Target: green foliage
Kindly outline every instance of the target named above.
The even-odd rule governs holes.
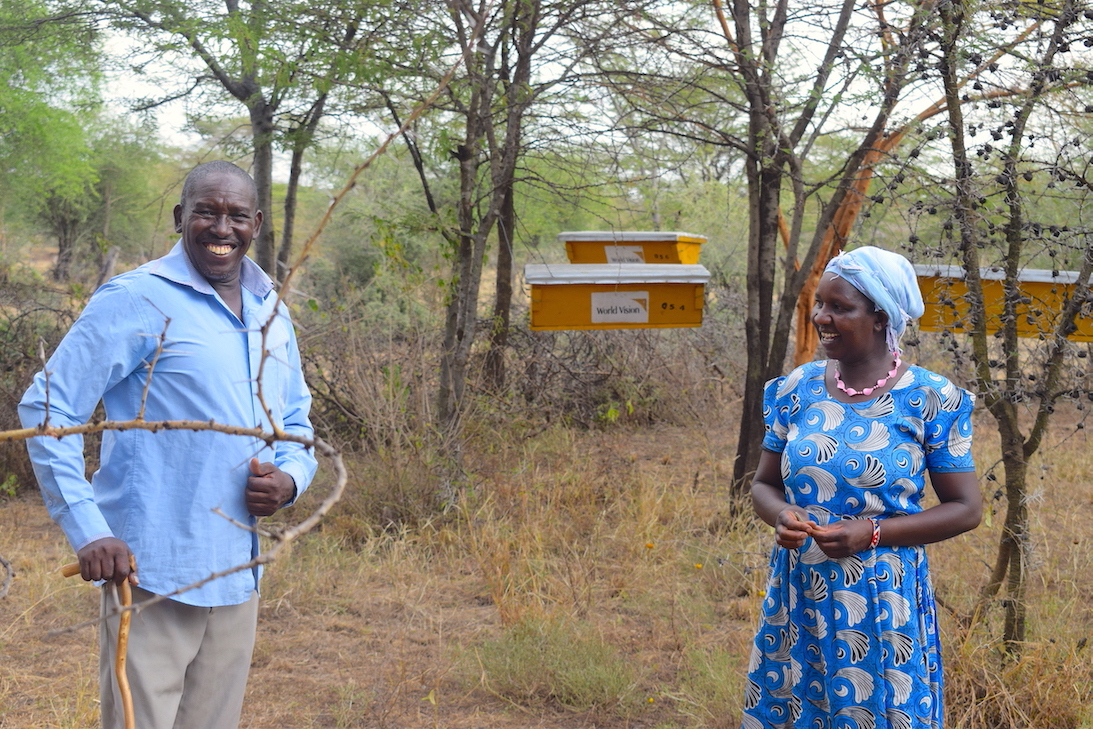
[[[415,172],[396,151],[376,162],[360,180],[324,232],[321,241],[321,255],[308,264],[308,291],[333,304],[340,305],[351,299],[369,304],[379,319],[399,328],[421,320],[421,290],[430,276],[438,275],[443,263],[443,247],[438,230],[448,209],[435,216],[423,206]],[[343,174],[348,174],[346,162],[355,158],[344,151],[337,155],[318,152],[310,168],[317,179],[334,182]],[[327,202],[316,194],[313,206]]]
[[[623,714],[638,704],[637,685],[641,673],[619,650],[598,636],[588,624],[557,618],[525,618],[521,622],[505,630],[503,635],[482,644],[475,653],[482,680],[488,689],[503,697],[521,704],[554,701],[573,710],[610,709]]]
[[[158,163],[152,131],[102,114],[97,103],[102,60],[96,31],[56,3],[22,4],[13,17],[11,2],[0,3],[0,166],[20,172],[0,178],[0,216],[24,230],[43,230],[57,241],[59,251],[55,278],[64,279],[87,264],[96,274],[108,250],[116,246],[124,253],[133,253],[148,243],[154,221],[148,210],[154,194],[148,178]]]
[[[88,225],[93,229],[91,250],[101,254],[115,245],[127,256],[149,256],[157,228],[161,228],[173,205],[159,190],[161,183],[157,175],[167,165],[164,153],[152,128],[136,125],[126,118],[106,116],[95,119],[91,144],[97,181],[94,190],[94,209]]]
[[[46,196],[52,194],[66,196],[82,190],[93,177],[80,117],[96,103],[100,73],[97,38],[94,29],[71,16],[52,22],[38,22],[59,9],[46,3],[22,0],[1,0],[0,5],[0,164],[4,170],[20,170],[18,175],[5,174],[0,179],[0,198],[41,204]]]
[[[55,278],[62,280],[81,274],[83,279],[93,283],[111,249],[116,248],[124,257],[131,258],[152,253],[155,229],[164,215],[165,205],[155,205],[158,200],[155,177],[163,164],[158,144],[149,128],[135,127],[123,119],[89,114],[80,127],[72,129],[72,158],[79,161],[80,183],[49,186],[44,197],[36,201],[27,201],[24,209],[32,213],[58,243],[58,263],[54,271]],[[69,170],[77,170],[74,161]]]

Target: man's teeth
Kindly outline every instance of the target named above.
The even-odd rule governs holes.
[[[226,244],[207,244],[206,249],[215,255],[221,256],[225,256],[231,253],[233,249],[233,246]]]
[[[836,338],[837,335],[830,333],[821,333],[820,338],[821,342],[830,341]]]

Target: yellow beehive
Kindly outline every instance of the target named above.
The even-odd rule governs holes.
[[[1055,329],[1066,299],[1070,297],[1077,280],[1077,272],[1025,269],[1019,276],[1019,288],[1022,294],[1022,302],[1017,305],[1017,329],[1019,336],[1037,338],[1050,335]],[[919,322],[919,329],[926,331],[966,331],[970,328],[969,307],[963,269],[959,266],[919,264],[915,268],[926,309]],[[1001,270],[981,269],[980,276],[982,280],[988,334],[1000,329],[1004,301],[1003,282],[1004,274]],[[1088,311],[1076,319],[1077,330],[1068,337],[1076,341],[1093,341],[1093,319]]]
[[[710,273],[700,264],[527,264],[524,275],[531,288],[531,330],[613,329],[689,327],[701,326],[704,300],[704,288]]]
[[[706,237],[682,232],[641,231],[581,231],[559,233],[558,237],[565,245],[569,261],[574,264],[619,263],[656,263],[693,265],[698,263],[701,247],[706,241]]]

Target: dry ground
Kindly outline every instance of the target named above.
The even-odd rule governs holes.
[[[606,581],[619,585],[616,591],[647,589],[650,595],[617,611],[590,597],[591,616],[646,670],[649,708],[624,718],[617,714],[567,711],[547,702],[521,707],[486,690],[474,675],[474,648],[501,628],[500,611],[481,557],[456,542],[467,533],[435,534],[427,550],[411,535],[382,536],[365,546],[349,550],[332,534],[315,534],[267,572],[243,727],[251,729],[342,727],[480,729],[698,727],[702,722],[679,712],[679,696],[672,696],[685,640],[743,653],[753,625],[755,593],[717,588],[724,597],[706,620],[688,617],[679,599],[655,599],[656,591],[672,592],[689,577],[678,564],[641,584],[624,563]],[[0,726],[4,729],[88,728],[96,726],[95,637],[90,627],[53,636],[49,633],[94,616],[95,591],[76,579],[65,581],[54,571],[72,555],[35,495],[0,501],[0,554],[11,560],[17,574],[7,597],[0,600]],[[1057,438],[1046,446],[1047,459],[1033,470],[1036,556],[1030,590],[1034,597],[1032,648],[1069,641],[1071,654],[1081,658],[1080,637],[1093,635],[1093,618],[1086,607],[1093,596],[1086,546],[1093,537],[1091,521],[1074,517],[1093,508],[1088,439],[1083,431],[1068,430],[1070,439]],[[575,461],[587,456],[597,474],[588,487],[610,482],[613,473],[636,472],[669,486],[658,498],[687,494],[678,509],[714,513],[722,493],[731,440],[672,428],[650,432],[585,433],[572,443]],[[959,610],[983,582],[998,536],[1001,510],[989,526],[932,549],[938,592]],[[950,653],[977,652],[974,642],[956,646],[960,630],[943,614]],[[989,455],[979,457],[985,495],[996,509],[1004,503],[992,499],[995,483],[984,478],[992,465]],[[697,528],[694,535],[679,537],[691,554],[710,537]],[[508,488],[500,477],[482,487],[502,491]],[[441,559],[435,546],[447,538],[452,542]],[[647,537],[635,533],[640,557]],[[990,421],[983,421],[978,432],[990,433]],[[714,580],[710,564],[700,579]],[[733,726],[731,716],[713,726]],[[576,518],[559,510],[558,519]],[[551,508],[569,508],[559,500]]]
[[[339,550],[337,540],[316,535],[268,570],[264,583],[257,643],[241,727],[252,729],[338,727],[486,729],[649,727],[661,722],[657,701],[640,717],[627,719],[542,705],[527,710],[482,689],[464,667],[466,652],[500,627],[499,613],[476,561],[468,556],[431,565],[408,539],[380,539],[374,551]],[[51,636],[53,632],[95,616],[97,592],[77,578],[63,580],[55,570],[73,557],[59,529],[50,520],[36,493],[0,502],[0,554],[11,561],[17,576],[0,606],[0,729],[84,728],[97,726],[96,638],[93,627]],[[689,436],[683,432],[629,435],[586,445],[606,472],[622,463],[672,472],[693,484],[709,466],[690,462],[703,454],[679,455]],[[637,643],[648,642],[642,633],[653,628],[640,616],[612,629]],[[750,616],[727,627],[743,641],[750,630]],[[723,639],[725,627],[710,630],[711,639]],[[643,658],[652,664],[660,659],[653,649]],[[664,662],[666,672],[675,661],[669,654]]]
[[[566,712],[529,715],[495,698],[462,689],[446,674],[452,669],[448,646],[498,626],[497,612],[482,594],[482,582],[473,575],[421,575],[420,590],[376,580],[366,585],[329,584],[326,605],[296,605],[291,586],[269,592],[262,604],[257,644],[242,726],[254,728],[335,727],[567,728],[600,726],[595,720]],[[95,591],[75,578],[67,581],[51,571],[72,558],[65,542],[36,498],[10,500],[0,508],[0,553],[10,557],[17,574],[9,596],[0,602],[0,728],[96,727],[97,705],[95,632],[91,627],[50,637],[48,633],[92,617],[97,610]]]

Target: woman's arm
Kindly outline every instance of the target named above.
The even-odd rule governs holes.
[[[921,545],[945,540],[975,528],[979,525],[982,517],[983,502],[975,471],[966,472],[930,473],[931,484],[941,503],[919,513],[881,520],[880,544],[891,546]]]
[[[780,468],[780,455],[763,449],[751,489],[753,507],[757,515],[768,524],[775,527],[776,542],[782,547],[793,549],[801,547],[808,536],[811,526],[800,507],[793,506],[786,501],[784,488]]]
[[[944,540],[975,528],[981,521],[983,504],[975,471],[962,472],[930,473],[930,480],[941,503],[919,513],[880,519],[879,546],[909,546],[927,544]],[[872,523],[864,518],[836,521],[825,527],[812,527],[809,531],[825,554],[833,558],[844,557],[868,549],[872,538]]]

